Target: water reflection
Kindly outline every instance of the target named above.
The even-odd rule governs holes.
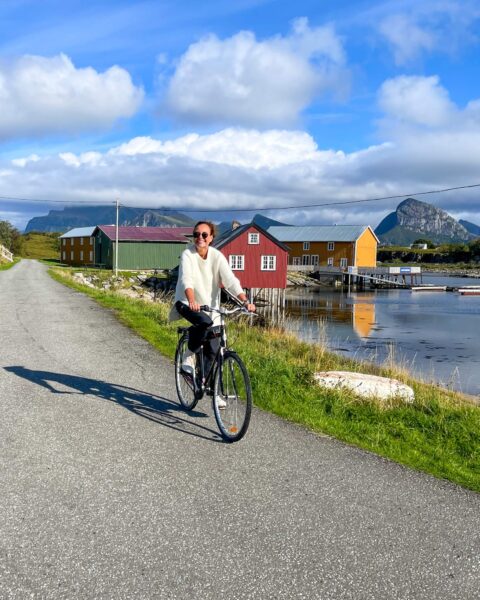
[[[305,341],[324,344],[331,350],[362,360],[372,361],[380,364],[391,361],[398,366],[412,372],[415,376],[471,394],[480,395],[480,358],[478,350],[478,337],[480,333],[480,297],[459,295],[453,292],[416,294],[408,290],[392,290],[344,293],[340,290],[306,289],[288,290],[284,326]],[[471,285],[480,284],[480,280],[468,280]]]
[[[364,293],[360,296],[353,294],[333,293],[317,293],[307,292],[303,293],[287,295],[287,306],[286,313],[287,317],[293,317],[305,321],[309,320],[341,323],[351,325],[353,331],[360,338],[368,338],[375,324],[375,295],[372,291]]]

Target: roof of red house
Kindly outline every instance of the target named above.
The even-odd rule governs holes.
[[[118,226],[118,239],[121,241],[136,241],[177,242],[188,242],[186,236],[192,234],[192,227],[154,227]],[[116,238],[116,229],[115,225],[101,225],[96,227],[105,233],[110,240],[114,241]]]
[[[226,245],[240,235],[252,228],[256,229],[260,233],[264,235],[277,245],[284,250],[288,252],[288,247],[272,235],[258,225],[254,223],[247,223],[249,224],[242,225],[234,229],[228,231],[216,238],[213,245],[219,249]]]

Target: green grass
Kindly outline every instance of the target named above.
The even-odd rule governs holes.
[[[330,435],[408,466],[454,482],[480,492],[480,407],[471,404],[466,397],[410,378],[406,372],[390,367],[380,368],[370,364],[362,364],[329,352],[322,347],[302,343],[293,336],[274,329],[260,330],[241,323],[231,323],[229,329],[231,343],[245,361],[251,377],[255,404],[259,407],[317,432]],[[104,306],[112,309],[121,321],[137,332],[166,356],[173,359],[177,339],[176,330],[178,323],[168,323],[169,304],[151,303],[124,298],[112,292],[107,292],[78,285],[68,278],[68,271],[57,270],[51,274],[55,279],[91,296]],[[415,389],[415,401],[411,406],[398,401],[391,401],[387,407],[375,400],[360,400],[347,391],[327,390],[314,384],[312,373],[325,370],[348,370],[397,377]]]
[[[59,233],[47,233],[31,232],[23,235],[21,256],[25,258],[36,259],[54,259],[58,260],[60,254],[58,242]]]
[[[1,262],[0,260],[0,271],[3,271],[9,269],[19,262],[21,260],[19,257],[15,257],[13,260],[13,262],[5,261],[7,262]]]

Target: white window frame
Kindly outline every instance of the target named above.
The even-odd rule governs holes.
[[[71,250],[70,255],[70,260],[73,261],[74,259],[74,252],[75,251]]]
[[[239,271],[244,271],[244,255],[229,255],[229,264],[232,270]]]
[[[343,257],[343,258],[340,259],[340,268],[347,268],[348,266],[348,259]]]
[[[93,245],[94,243],[94,237],[92,237],[94,236],[90,237],[90,244]]]
[[[333,257],[329,257],[327,260],[327,265],[330,266],[334,266],[334,261]]]
[[[311,265],[314,266],[318,266],[319,264],[319,255],[311,255]]]
[[[80,260],[83,261],[84,257],[84,253],[82,249],[80,252]]]
[[[259,233],[255,232],[253,232],[248,234],[248,244],[251,245],[258,245],[260,242],[260,237]]]
[[[302,255],[302,264],[303,266],[307,266],[310,265],[310,255]]]
[[[89,259],[90,263],[93,263],[93,250],[90,250],[89,253]]]
[[[292,264],[295,266],[300,266],[301,264],[301,257],[297,256],[294,256],[292,260]]]
[[[82,245],[83,247],[84,243],[84,238],[82,237],[80,237],[80,245]]]
[[[276,271],[276,258],[278,258],[274,255],[262,255],[261,258],[261,270],[264,271]]]
[[[310,242],[308,242],[304,241],[303,244],[303,250],[306,251],[310,250]]]
[[[334,251],[335,245],[335,243],[333,242],[328,242],[327,250],[330,251]]]
[[[65,261],[66,259],[66,251],[64,250],[62,254],[62,260]]]

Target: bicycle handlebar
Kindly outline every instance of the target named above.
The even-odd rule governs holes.
[[[228,309],[220,307],[219,309],[205,305],[201,305],[200,310],[207,312],[216,312],[223,315],[229,315],[241,312],[245,314],[259,316],[254,312],[249,311],[244,307],[236,307],[232,309]]]

